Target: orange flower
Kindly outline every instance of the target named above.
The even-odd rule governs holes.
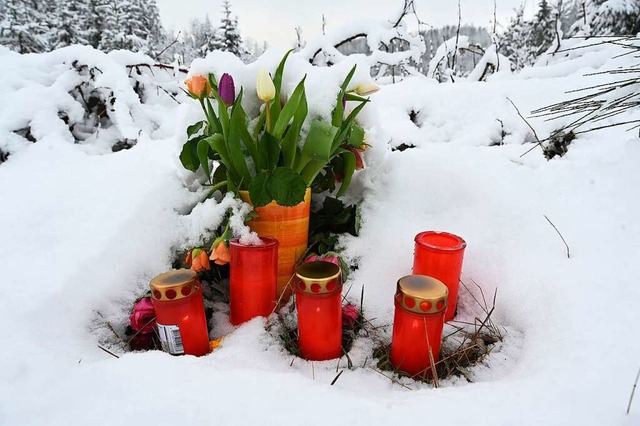
[[[211,255],[209,259],[214,261],[215,264],[219,265],[223,265],[227,264],[230,260],[230,256],[229,249],[224,241],[220,240],[217,245],[213,248]]]
[[[209,344],[209,351],[212,352],[222,344],[223,338],[221,337],[210,341]]]
[[[196,97],[201,98],[203,95],[208,96],[211,92],[211,87],[208,80],[205,76],[194,76],[184,81],[190,93]]]
[[[199,272],[210,269],[210,265],[209,260],[205,251],[201,249],[193,249],[189,255],[187,261],[191,255],[191,269],[197,272]]]

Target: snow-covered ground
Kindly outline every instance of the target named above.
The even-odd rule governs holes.
[[[461,235],[468,242],[462,280],[477,282],[487,295],[498,289],[494,321],[506,328],[506,340],[471,374],[472,383],[459,379],[445,381],[439,389],[404,379],[410,391],[371,369],[372,340],[358,339],[351,354],[355,368],[345,371],[334,385],[337,361],[311,363],[292,358],[258,318],[230,332],[219,349],[206,357],[174,357],[161,352],[121,353],[118,360],[97,347],[114,336],[106,323],[122,334],[133,300],[144,292],[151,277],[168,269],[176,250],[195,244],[206,229],[219,225],[221,215],[234,201],[196,203],[204,195],[177,160],[188,124],[198,119],[199,106],[179,93],[175,102],[164,90],[146,90],[143,104],[131,89],[126,65],[150,60],[123,52],[107,55],[85,48],[73,47],[48,54],[21,56],[0,49],[0,149],[11,154],[0,166],[0,322],[4,327],[0,363],[0,425],[230,424],[360,424],[587,425],[640,424],[640,401],[636,400],[628,416],[624,415],[640,360],[640,226],[638,219],[640,176],[640,139],[623,127],[581,135],[570,147],[567,155],[547,162],[538,148],[523,156],[534,139],[507,97],[524,113],[568,97],[564,92],[612,78],[605,75],[583,78],[584,74],[625,64],[626,57],[611,61],[611,47],[554,59],[514,75],[501,73],[482,83],[439,84],[418,76],[382,88],[362,115],[368,134],[367,169],[358,173],[347,198],[363,201],[361,236],[342,239],[345,256],[360,263],[346,284],[354,289],[349,297],[358,302],[360,288],[365,285],[364,313],[381,325],[392,323],[395,280],[411,271],[414,234],[424,230],[444,230]],[[68,66],[75,59],[101,70],[95,87],[110,88],[119,95],[112,125],[76,145],[57,111],[67,111],[71,121],[82,121],[82,107],[66,94],[81,82]],[[246,67],[226,55],[214,54],[194,65],[199,70],[231,71],[247,92],[253,90],[252,76],[260,65],[273,66],[281,52],[275,52]],[[309,71],[311,82],[339,82],[349,64],[339,63],[335,71],[311,70],[292,57],[291,80]],[[138,78],[175,94],[184,74],[174,70],[144,71]],[[461,298],[460,319],[470,320],[481,313],[468,295]],[[563,122],[530,121],[544,137]],[[134,148],[112,153],[110,147],[121,139],[138,139]],[[32,143],[12,132],[28,127],[37,142]],[[544,215],[555,224],[570,247],[569,259],[564,244]],[[324,98],[310,85],[310,102]],[[391,151],[402,144],[416,146],[404,151]],[[220,317],[213,334],[226,327]]]

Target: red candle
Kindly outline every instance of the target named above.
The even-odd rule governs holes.
[[[460,278],[466,242],[461,238],[453,234],[442,232],[426,231],[418,234],[415,238],[415,247],[413,269],[413,274],[434,277],[446,285],[449,291],[445,321],[449,321],[454,318],[457,305]]]
[[[435,278],[419,275],[412,275],[401,278],[398,282],[395,297],[395,313],[393,327],[391,350],[391,362],[396,368],[413,376],[431,376],[431,355],[435,366],[438,361],[439,357],[448,291],[445,285]]]
[[[257,316],[267,317],[275,310],[278,266],[278,241],[274,238],[262,237],[262,245],[249,245],[241,244],[237,238],[230,241],[230,322],[236,326]]]
[[[158,333],[164,351],[177,355],[186,354],[200,356],[209,353],[209,340],[203,300],[203,291],[202,286],[195,272],[189,269],[181,269],[164,273],[154,278],[150,283],[152,294],[152,302],[155,310]]]
[[[308,360],[326,360],[340,357],[342,353],[342,286],[340,268],[331,262],[317,261],[303,264],[297,268],[296,273],[297,281],[295,285],[295,294],[298,317],[299,347],[301,356]]]

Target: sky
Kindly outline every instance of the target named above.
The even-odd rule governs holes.
[[[295,39],[294,27],[301,26],[303,33],[303,39],[310,40],[321,34],[323,13],[327,23],[327,31],[338,28],[355,19],[381,19],[388,18],[403,5],[404,0],[322,0],[318,1],[300,0],[231,0],[231,9],[233,14],[238,16],[240,31],[243,38],[251,38],[257,41],[266,41],[271,46],[285,48],[291,47]],[[157,0],[164,26],[175,31],[187,28],[189,23],[194,17],[208,14],[214,24],[220,21],[222,0]],[[458,16],[458,2],[454,0],[415,0],[417,11],[421,20],[436,27],[448,24],[457,24]],[[494,0],[461,0],[462,22],[483,26],[490,26],[493,19]],[[523,3],[525,0],[496,0],[498,22],[507,22],[513,14],[513,9]],[[533,14],[537,0],[527,0],[526,5],[526,14]]]

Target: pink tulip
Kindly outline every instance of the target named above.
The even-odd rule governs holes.
[[[132,313],[129,318],[131,327],[135,332],[139,332],[139,334],[144,334],[153,333],[156,325],[155,316],[155,311],[152,303],[150,297],[143,297],[134,304]]]

